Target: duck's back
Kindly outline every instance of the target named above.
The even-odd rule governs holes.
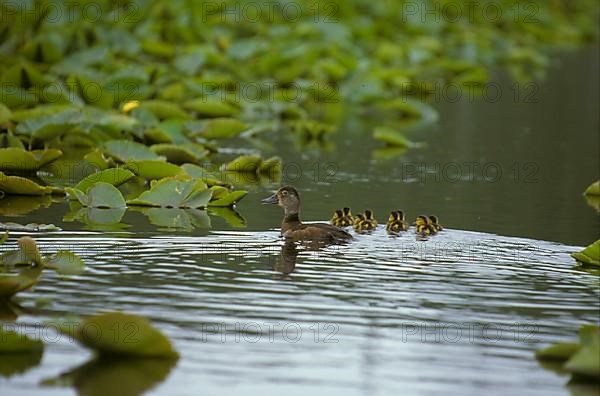
[[[295,241],[310,240],[320,240],[332,242],[340,242],[352,239],[352,235],[342,229],[332,225],[323,223],[313,223],[311,224],[298,224],[286,230],[283,230],[283,236]]]

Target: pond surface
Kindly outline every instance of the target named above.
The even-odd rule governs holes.
[[[32,291],[20,294],[15,306],[1,308],[3,318],[19,312],[16,325],[48,343],[42,359],[0,364],[0,390],[11,395],[97,394],[130,395],[151,388],[150,394],[173,395],[215,394],[223,389],[254,394],[338,394],[342,395],[415,394],[485,394],[568,395],[567,379],[541,367],[533,357],[534,350],[551,342],[572,339],[581,323],[598,321],[599,299],[598,278],[574,268],[570,253],[594,241],[600,233],[597,215],[580,194],[598,175],[598,52],[587,50],[558,55],[546,78],[525,95],[535,103],[516,100],[508,77],[498,75],[503,97],[493,103],[482,98],[451,103],[442,98],[434,104],[441,114],[439,123],[413,132],[409,139],[428,144],[399,156],[379,151],[380,145],[367,135],[379,121],[369,113],[353,115],[327,147],[306,146],[288,137],[271,136],[259,146],[266,156],[271,150],[285,158],[283,182],[297,185],[303,197],[303,219],[327,220],[335,208],[348,205],[357,210],[372,208],[382,221],[391,209],[403,209],[411,219],[419,213],[437,213],[448,230],[425,241],[417,241],[411,232],[394,239],[380,229],[349,244],[316,250],[283,245],[276,231],[282,215],[278,208],[258,205],[274,184],[249,185],[250,193],[236,208],[245,219],[246,228],[234,228],[220,217],[173,212],[166,217],[183,216],[212,228],[162,231],[154,217],[128,211],[121,222],[130,226],[118,232],[88,231],[80,221],[62,222],[69,205],[60,202],[16,217],[0,217],[0,221],[54,223],[67,231],[36,235],[42,252],[70,249],[83,256],[88,268],[83,275],[62,279],[50,273]],[[87,364],[90,354],[42,324],[59,316],[92,314],[107,309],[146,315],[173,340],[181,356],[175,367],[158,362],[131,364]],[[68,372],[74,386],[41,386]],[[15,232],[3,250],[12,247],[20,233]]]

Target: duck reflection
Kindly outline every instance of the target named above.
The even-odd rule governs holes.
[[[317,240],[315,241],[310,241],[294,242],[290,240],[285,240],[284,244],[282,245],[279,257],[273,262],[272,270],[280,273],[280,278],[284,278],[295,270],[296,265],[300,252],[305,251],[319,251],[331,245],[339,245],[342,243],[337,243]]]
[[[44,380],[40,385],[56,387],[69,386],[74,388],[78,395],[95,396],[136,396],[141,395],[163,382],[177,363],[177,359],[132,358],[112,357],[96,357],[80,366],[61,374],[57,377]]]

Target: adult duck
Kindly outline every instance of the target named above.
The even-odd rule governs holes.
[[[300,199],[298,191],[293,186],[283,186],[272,195],[262,200],[262,204],[276,204],[284,209],[284,218],[281,227],[281,235],[288,240],[297,241],[311,241],[318,240],[333,243],[343,242],[352,239],[351,234],[333,225],[322,223],[302,223],[299,216],[300,210]]]

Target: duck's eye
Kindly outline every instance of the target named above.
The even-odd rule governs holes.
[[[280,193],[285,196],[286,194],[287,196],[287,190],[286,192],[285,190]]]

